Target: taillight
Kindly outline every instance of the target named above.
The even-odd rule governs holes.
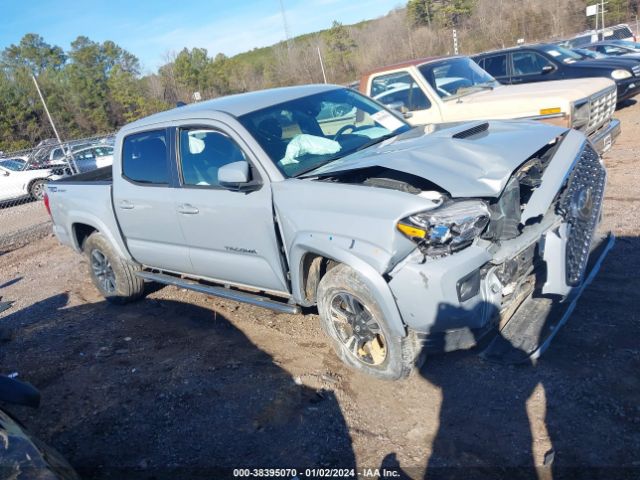
[[[47,211],[50,216],[51,216],[51,213],[49,199],[48,194],[45,192],[43,199],[44,204]]]

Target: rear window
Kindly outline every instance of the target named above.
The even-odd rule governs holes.
[[[123,175],[128,179],[139,183],[161,185],[167,185],[169,182],[169,174],[167,164],[167,143],[165,130],[159,130],[140,133],[128,136],[124,139],[122,157],[122,163]]]

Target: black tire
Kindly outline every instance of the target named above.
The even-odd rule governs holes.
[[[29,187],[29,193],[32,199],[39,201],[44,198],[45,188],[47,181],[46,179],[37,179],[32,181]]]
[[[88,260],[90,275],[93,283],[107,301],[117,304],[124,304],[140,298],[144,292],[144,281],[135,275],[135,272],[141,270],[139,266],[124,259],[118,255],[105,237],[100,232],[93,232],[84,243],[83,248]],[[105,260],[103,267],[105,274],[101,276],[97,272],[100,258]],[[113,275],[108,274],[109,268]]]
[[[398,337],[392,333],[372,292],[356,271],[344,264],[340,264],[328,271],[320,281],[317,292],[318,308],[323,330],[328,335],[337,354],[344,363],[354,369],[381,379],[395,380],[407,377],[418,364],[420,349],[415,335],[411,330],[406,337]],[[376,325],[366,334],[374,335],[374,339],[360,348],[359,339],[350,341],[351,337],[345,341],[345,336],[356,335],[355,329],[364,328],[360,320],[353,320],[355,327],[350,322],[334,321],[336,310],[341,311],[342,307],[350,303],[343,301],[345,294],[349,295],[359,303],[365,310],[366,325]],[[380,353],[371,354],[373,350],[383,351],[383,360]],[[350,333],[345,333],[343,324],[348,326]]]

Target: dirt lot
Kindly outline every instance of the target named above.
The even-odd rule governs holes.
[[[0,256],[0,295],[17,302],[0,320],[0,325],[13,329],[13,338],[0,346],[2,373],[15,372],[41,389],[44,403],[39,410],[13,409],[38,436],[59,449],[86,478],[222,478],[219,467],[329,466],[365,468],[392,467],[407,477],[449,478],[564,478],[640,478],[640,177],[637,166],[640,150],[640,103],[619,110],[624,132],[605,160],[610,172],[603,227],[619,237],[595,282],[586,291],[575,312],[541,360],[534,366],[505,367],[482,362],[473,351],[429,358],[421,371],[405,382],[388,383],[374,380],[343,368],[325,341],[314,313],[291,317],[167,287],[149,293],[147,300],[121,308],[105,304],[88,281],[84,259],[47,238]]]

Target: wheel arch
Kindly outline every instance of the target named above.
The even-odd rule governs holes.
[[[69,221],[67,230],[71,235],[72,246],[76,251],[81,252],[84,242],[89,235],[96,231],[104,235],[119,256],[129,261],[133,261],[121,240],[119,236],[119,231],[115,232],[118,236],[114,236],[114,232],[102,221],[98,218],[92,215],[88,215],[83,212],[77,211],[71,211],[68,215]]]
[[[322,244],[309,235],[306,240],[295,243],[291,250],[291,281],[293,297],[300,305],[309,306],[316,304],[315,290],[323,274],[331,268],[332,264],[344,264],[357,271],[373,293],[392,331],[400,337],[406,337],[407,331],[392,293],[384,277],[370,265],[353,254],[331,245]]]

